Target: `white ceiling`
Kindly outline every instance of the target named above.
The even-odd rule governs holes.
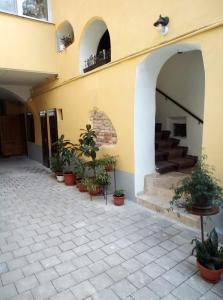
[[[20,70],[13,70],[0,68],[0,99],[11,100],[27,101],[31,95],[31,89],[36,86],[49,80],[49,79],[53,79],[57,77],[57,74],[53,73],[47,73],[35,72]]]
[[[41,83],[49,79],[54,78],[58,75],[54,73],[49,73],[33,72],[29,71],[19,70],[1,69],[0,67],[0,85],[13,85],[30,86],[32,87]]]

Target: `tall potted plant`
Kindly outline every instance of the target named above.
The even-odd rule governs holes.
[[[73,155],[73,144],[69,141],[71,140],[66,140],[64,135],[61,135],[59,138],[53,145],[56,149],[56,155],[63,165],[63,171],[66,166],[70,166],[71,159]],[[72,172],[70,171],[66,171],[68,172],[64,172],[64,180],[67,185],[75,184],[74,183],[74,176]]]
[[[222,206],[223,202],[222,201],[223,191],[219,184],[217,179],[213,176],[213,170],[206,163],[206,156],[203,156],[201,160],[199,160],[195,168],[192,172],[191,176],[189,176],[183,179],[178,187],[176,187],[174,191],[174,195],[172,201],[170,202],[172,206],[175,205],[178,207],[183,207],[189,210],[206,210],[211,208],[215,206]]]
[[[192,243],[195,243],[195,247],[191,253],[197,257],[197,265],[199,270],[202,277],[207,280],[214,283],[218,281],[220,277],[223,272],[223,247],[219,247],[218,241],[218,237],[217,233],[215,229],[213,229],[210,233],[208,237],[208,239],[203,242],[202,242],[197,239],[192,240]]]

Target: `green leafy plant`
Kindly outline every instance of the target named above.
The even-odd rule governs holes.
[[[108,166],[110,165],[115,166],[117,161],[117,156],[111,156],[106,154],[106,155],[103,156],[100,160],[101,165]]]
[[[210,233],[208,237],[208,239],[203,242],[202,242],[197,239],[193,239],[191,243],[195,243],[195,248],[193,249],[192,254],[196,256],[200,264],[207,268],[207,269],[216,270],[223,268],[223,247],[219,247],[218,241],[218,237],[217,233],[215,229],[213,229]]]
[[[62,173],[63,171],[64,163],[62,159],[59,155],[53,155],[50,160],[51,170],[56,173]]]
[[[122,189],[118,189],[120,190],[115,190],[114,194],[112,194],[116,197],[121,197],[125,196],[124,190]]]
[[[222,206],[223,202],[222,201],[223,191],[219,184],[218,185],[218,180],[214,177],[213,172],[213,168],[210,168],[206,163],[206,156],[203,156],[198,162],[190,177],[187,177],[182,180],[180,185],[174,189],[174,194],[173,198],[170,203],[172,207],[174,204],[178,207],[182,207],[188,209],[195,207],[199,204],[205,203],[210,206]]]
[[[84,132],[80,134],[79,143],[80,144],[75,145],[75,149],[78,151],[80,156],[84,155],[85,157],[90,158],[93,160],[97,159],[96,158],[97,152],[99,149],[96,144],[96,135],[94,130],[92,129],[90,124],[86,124],[86,129],[82,129],[80,130]]]
[[[109,184],[111,179],[111,175],[107,172],[106,171],[104,168],[98,168],[96,171],[95,182],[99,184],[100,185],[105,185]]]
[[[78,158],[75,158],[74,167],[74,173],[76,174],[76,178],[79,179],[84,178],[86,169],[86,161],[82,159]]]
[[[61,164],[62,166],[63,164],[62,172],[66,165],[69,166],[70,166],[71,158],[72,160],[74,150],[73,147],[74,146],[70,141],[65,139],[64,135],[61,135],[59,138],[53,145],[55,147],[56,151],[53,157],[53,164],[57,163],[56,162]],[[52,159],[51,161],[51,167],[52,165]]]

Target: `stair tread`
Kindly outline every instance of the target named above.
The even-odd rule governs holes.
[[[143,193],[141,193],[137,195],[137,202],[141,205],[147,208],[151,209],[171,218],[179,221],[187,225],[194,227],[199,228],[200,224],[200,220],[198,216],[192,215],[182,209],[174,208],[175,209],[170,209],[170,203],[169,205],[170,198],[161,196],[153,196]]]

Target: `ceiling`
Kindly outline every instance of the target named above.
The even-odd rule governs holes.
[[[57,76],[57,74],[53,73],[31,72],[33,71],[16,70],[6,69],[0,68],[0,99],[11,100],[26,101],[30,98],[31,94],[31,90],[33,87],[45,82],[51,79],[55,79]]]
[[[33,72],[31,71],[18,70],[2,69],[0,67],[0,85],[13,85],[30,86],[32,87],[36,85],[40,84],[49,79],[54,78],[58,75],[54,73]]]

